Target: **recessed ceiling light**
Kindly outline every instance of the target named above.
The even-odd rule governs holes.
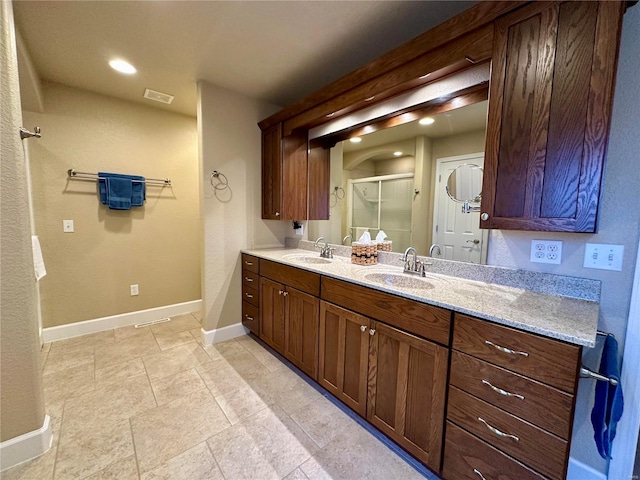
[[[420,76],[419,79],[424,79],[430,76],[431,74],[432,73],[427,73],[427,74]]]
[[[351,139],[350,137],[350,142],[355,143],[359,143],[363,140],[359,137],[352,137]]]
[[[397,151],[392,154],[397,157],[404,155],[403,154],[403,152],[399,151]]]
[[[419,120],[419,124],[424,125],[430,125],[434,123],[436,121],[432,118],[430,117],[426,117]]]
[[[134,74],[138,71],[134,66],[127,62],[123,60],[110,60],[109,63],[110,67],[119,72],[128,75]]]

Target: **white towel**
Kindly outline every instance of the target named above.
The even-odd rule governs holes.
[[[41,279],[46,275],[46,271],[39,241],[38,236],[32,235],[32,245],[34,268],[35,275],[37,282]]]

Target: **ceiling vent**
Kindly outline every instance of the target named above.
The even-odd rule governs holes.
[[[175,97],[171,95],[161,92],[153,90],[146,88],[144,94],[144,98],[162,103],[167,104],[171,104]]]

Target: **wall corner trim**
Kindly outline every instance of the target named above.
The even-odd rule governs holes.
[[[53,327],[44,328],[42,336],[44,342],[46,343],[121,327],[157,320],[168,317],[185,314],[201,310],[202,304],[202,300],[196,300],[131,312]]]
[[[567,473],[566,480],[607,480],[607,475],[606,475],[583,463],[579,461],[572,457],[570,457],[569,460],[568,469]]]
[[[228,340],[248,334],[249,330],[240,323],[235,324],[217,329],[206,331],[208,330],[201,329],[202,339],[204,345],[210,345]]]
[[[49,415],[45,415],[43,426],[38,429],[7,440],[0,444],[0,471],[2,471],[35,458],[45,453],[51,448],[53,439],[50,419]]]

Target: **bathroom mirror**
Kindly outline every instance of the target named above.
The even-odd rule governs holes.
[[[461,203],[473,203],[477,204],[481,202],[482,178],[483,170],[480,166],[473,164],[464,164],[456,167],[449,175],[446,186],[446,191],[449,197],[454,201]]]
[[[330,220],[309,221],[307,229],[310,241],[323,236],[332,244],[350,244],[367,230],[374,239],[381,229],[392,242],[393,252],[403,252],[409,246],[416,248],[419,255],[428,255],[432,244],[439,243],[441,253],[435,257],[478,263],[485,262],[487,232],[479,230],[479,213],[460,215],[460,206],[449,199],[447,187],[460,198],[465,194],[472,195],[471,200],[479,201],[480,196],[486,127],[487,97],[473,103],[365,134],[336,143],[330,150]],[[451,240],[452,234],[460,238]],[[453,175],[450,187],[448,180]]]

